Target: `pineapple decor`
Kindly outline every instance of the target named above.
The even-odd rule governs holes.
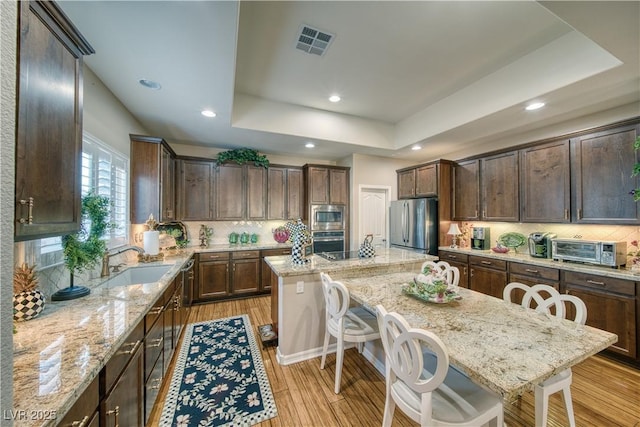
[[[13,298],[14,314],[14,320],[19,321],[24,321],[29,320],[37,316],[44,308],[45,302],[45,298],[41,291],[37,289],[38,283],[38,279],[35,270],[35,265],[31,266],[24,262],[21,266],[15,268],[13,279],[14,294]]]

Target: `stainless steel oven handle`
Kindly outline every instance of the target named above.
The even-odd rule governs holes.
[[[318,242],[328,242],[339,241],[343,241],[346,239],[342,238],[314,238],[313,241]]]

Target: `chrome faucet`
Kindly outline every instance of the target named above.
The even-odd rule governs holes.
[[[144,255],[144,249],[134,245],[130,245],[119,249],[112,253],[109,253],[109,251],[105,251],[102,258],[102,264],[101,277],[108,277],[110,274],[109,267],[109,259],[114,256],[122,253],[129,250],[134,250],[140,255]]]

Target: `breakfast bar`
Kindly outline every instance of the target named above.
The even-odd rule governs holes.
[[[264,257],[277,279],[278,285],[272,288],[272,319],[278,332],[277,360],[280,364],[285,365],[320,356],[324,336],[325,314],[324,300],[320,277],[320,272],[324,272],[339,280],[352,277],[365,278],[382,274],[418,271],[424,261],[437,259],[437,257],[395,248],[377,249],[375,256],[368,258],[355,257],[339,260],[328,260],[316,254],[312,255],[304,265],[293,264],[291,256],[282,256]]]
[[[570,321],[539,313],[485,294],[462,288],[458,290],[461,299],[444,304],[426,302],[403,294],[402,287],[412,281],[416,273],[404,272],[340,279],[349,289],[352,299],[375,314],[375,305],[382,304],[388,312],[394,311],[404,316],[411,326],[430,330],[440,337],[449,351],[450,363],[461,369],[476,382],[499,394],[507,401],[512,400],[546,379],[580,362],[615,343],[618,337],[614,334]]]

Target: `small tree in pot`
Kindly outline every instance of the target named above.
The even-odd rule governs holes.
[[[78,298],[89,294],[91,290],[83,286],[74,286],[74,273],[78,274],[97,266],[106,250],[106,243],[102,238],[105,232],[114,226],[108,222],[110,211],[110,202],[108,197],[91,192],[82,198],[81,214],[82,218],[81,229],[76,233],[64,236],[62,241],[65,263],[71,274],[70,279],[70,286],[57,292],[52,295],[52,300],[68,300]],[[87,219],[90,223],[86,226]]]

